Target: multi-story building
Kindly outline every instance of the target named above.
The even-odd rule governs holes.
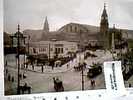
[[[113,45],[117,45],[121,43],[119,43],[120,38],[122,38],[128,40],[128,38],[133,38],[133,34],[132,36],[133,31],[132,30],[128,30],[122,29],[121,30],[117,29],[117,31],[115,28],[115,33],[113,28],[109,28],[108,13],[107,15],[106,5],[104,5],[104,7],[103,11],[101,15],[100,25],[98,26],[86,25],[88,24],[73,23],[71,22],[63,26],[59,29],[56,31],[50,31],[49,29],[49,25],[47,17],[46,16],[44,24],[43,29],[35,30],[25,30],[23,33],[30,36],[30,42],[31,44],[36,43],[42,43],[42,41],[47,43],[47,41],[51,41],[52,39],[56,39],[58,41],[67,41],[76,42],[77,44],[80,43],[80,45],[85,46],[90,45],[90,44],[94,46],[97,45],[101,47],[104,47],[105,50],[109,50],[112,49],[112,34],[114,34],[114,38],[115,44]]]
[[[76,42],[62,41],[58,41],[55,40],[51,41],[44,41],[34,42],[30,43],[29,53],[33,55],[41,54],[45,54],[46,55],[50,58],[53,58],[58,55],[58,57],[63,57],[68,56],[69,52],[76,53],[78,49],[78,44]]]

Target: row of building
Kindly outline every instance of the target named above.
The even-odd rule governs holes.
[[[36,55],[39,54],[39,55],[41,54],[45,54],[50,58],[52,58],[56,56],[60,57],[64,57],[69,56],[70,53],[76,53],[78,50],[78,46],[76,42],[61,41],[51,40],[53,41],[46,41],[34,42],[30,43],[29,53],[32,54]]]
[[[106,7],[104,4],[104,8],[101,16],[100,27],[93,26],[84,24],[74,23],[69,23],[61,27],[59,30],[55,31],[49,31],[49,25],[47,17],[46,16],[43,28],[44,29],[36,30],[29,29],[23,31],[22,35],[24,35],[25,43],[26,48],[29,54],[34,55],[41,54],[45,54],[49,57],[52,58],[58,54],[58,56],[67,56],[67,54],[71,52],[76,53],[80,48],[79,44],[80,45],[84,46],[90,45],[94,46],[96,45],[103,46],[104,49],[112,49],[112,46],[114,49],[114,45],[113,47],[112,43],[118,44],[123,40],[128,38],[125,34],[131,35],[129,37],[133,39],[133,37],[131,34],[133,31],[124,30],[120,30],[113,28],[109,28],[108,16],[107,14]],[[15,45],[14,43],[14,46],[17,46],[17,44]],[[113,35],[113,39],[112,38],[112,33]],[[112,40],[114,41],[113,43]],[[13,42],[16,43],[18,42]]]
[[[29,52],[31,54],[45,54],[49,57],[52,58],[58,54],[58,56],[68,56],[68,53],[76,53],[80,48],[80,46],[78,45],[86,46],[89,44],[94,45],[98,45],[103,44],[104,40],[103,39],[99,40],[98,39],[99,35],[100,37],[100,31],[103,33],[107,31],[108,29],[108,18],[106,11],[106,9],[105,6],[103,11],[101,23],[101,28],[89,25],[74,23],[70,23],[63,26],[60,29],[56,31],[49,31],[49,25],[47,17],[45,19],[44,25],[42,30],[24,30],[23,34],[24,33],[26,35],[30,35]]]

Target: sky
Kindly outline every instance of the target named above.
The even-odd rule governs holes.
[[[113,28],[113,24],[116,24],[116,27],[119,28],[129,29],[133,30],[133,0],[4,0],[4,31],[11,33],[16,32],[17,26],[18,22],[19,23],[21,27],[21,31],[25,30],[26,29],[42,29],[43,27],[44,21],[46,16],[47,16],[50,28],[51,31],[55,31],[64,25],[69,23],[72,22],[84,24],[99,26],[100,24],[100,20],[104,5],[104,3],[106,3],[106,7],[109,19],[109,26]]]

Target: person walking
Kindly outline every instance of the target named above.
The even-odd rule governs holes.
[[[28,69],[28,62],[26,62],[26,69]]]
[[[41,70],[42,68],[42,74],[44,69],[43,65],[42,63]]]
[[[8,64],[6,59],[6,61],[5,66],[9,65]]]
[[[92,79],[91,82],[91,86],[94,90],[95,84],[95,80]]]
[[[96,83],[94,79],[93,81],[93,85],[95,88]]]
[[[32,69],[34,72],[34,64],[32,62]]]
[[[54,66],[52,64],[52,70],[54,70]]]
[[[12,80],[11,79],[11,75],[9,73],[8,77],[8,81]]]
[[[5,72],[7,76],[8,73],[8,69],[6,67]]]
[[[132,86],[130,82],[129,84],[129,88],[133,87]]]
[[[11,80],[12,80],[13,83],[14,81],[14,77],[13,75]]]
[[[69,68],[69,64],[67,64],[67,70]]]

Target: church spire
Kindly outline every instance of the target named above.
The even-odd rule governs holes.
[[[109,28],[108,17],[106,9],[106,3],[104,3],[104,7],[101,17],[100,28],[101,38],[104,42],[103,45],[106,50],[108,47],[109,42],[108,41],[108,37],[109,33],[108,32]]]
[[[44,32],[49,32],[49,26],[47,18],[47,16],[46,16],[43,29]]]
[[[19,33],[20,31],[20,26],[19,23],[17,29]]]
[[[102,17],[106,18],[107,17],[108,17],[106,9],[106,3],[104,3],[104,7],[102,15]]]
[[[104,3],[104,10],[106,7],[106,3]]]
[[[108,25],[109,27],[108,22],[108,17],[106,9],[106,3],[104,3],[104,7],[103,12],[101,17],[100,28],[100,32],[104,34],[108,31]]]

